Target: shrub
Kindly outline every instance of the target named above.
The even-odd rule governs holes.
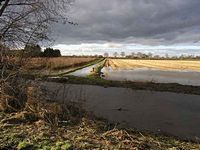
[[[61,55],[61,54],[60,50],[56,49],[55,51],[53,48],[46,48],[42,54],[43,57],[60,57]]]

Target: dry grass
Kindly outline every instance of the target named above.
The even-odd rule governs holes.
[[[40,93],[41,90],[36,87],[31,86],[27,90],[27,98],[26,105],[24,109],[15,113],[4,113],[0,112],[0,149],[44,149],[48,150],[59,149],[63,149],[67,150],[74,149],[114,149],[118,150],[125,149],[139,150],[150,149],[154,150],[177,149],[183,149],[187,150],[194,149],[199,149],[200,145],[197,143],[186,142],[173,138],[160,136],[156,136],[152,134],[145,133],[141,133],[130,129],[128,130],[118,129],[113,125],[108,124],[104,121],[89,116],[83,111],[75,105],[69,106],[69,105],[63,110],[63,105],[55,102],[46,101],[43,93]]]
[[[23,145],[24,149],[45,149],[49,150],[56,149],[64,149],[68,150],[72,149],[89,150],[94,149],[119,150],[123,149],[124,150],[159,150],[192,150],[190,149],[198,150],[200,147],[199,143],[194,143],[186,142],[167,137],[157,136],[154,135],[141,133],[133,130],[123,130],[111,127],[110,127],[104,122],[96,120],[92,120],[87,118],[82,118],[80,122],[76,124],[68,124],[67,122],[70,122],[70,120],[66,120],[66,125],[62,125],[55,127],[50,126],[42,120],[35,121],[31,123],[16,124],[11,126],[7,124],[0,124],[1,128],[0,129],[1,134],[0,137],[0,148],[3,149],[7,148],[10,149],[15,149],[20,147]]]
[[[121,59],[108,59],[105,65],[107,67],[111,67],[114,69],[127,69],[144,68],[160,69],[163,70],[187,70],[196,71],[200,71],[200,61],[194,61],[170,60],[139,60]]]
[[[85,57],[58,57],[56,58],[32,58],[28,60],[26,64],[26,68],[31,69],[39,69],[37,70],[44,69],[49,69],[56,70],[65,69],[70,67],[74,67],[82,65],[92,61],[96,59],[97,58]]]

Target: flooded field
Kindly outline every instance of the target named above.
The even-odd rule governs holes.
[[[76,71],[69,74],[67,75],[70,75],[82,77],[86,77],[92,73],[94,69],[94,68],[99,67],[97,66],[101,63],[97,63],[97,64],[87,67],[84,68]]]
[[[142,82],[166,83],[178,83],[183,85],[187,85],[200,86],[200,61],[190,61],[168,60],[139,60],[117,59],[107,59],[105,65],[101,71],[102,75],[101,77],[107,80],[125,81]],[[97,65],[90,66],[77,71],[70,74],[68,75],[71,75],[83,77],[87,77],[99,64],[95,64]]]
[[[42,88],[43,89],[47,90],[49,94],[52,99],[59,100],[65,103],[71,101],[75,102],[79,102],[87,111],[92,112],[98,117],[102,117],[109,120],[111,122],[122,127],[129,127],[138,129],[142,131],[147,130],[155,133],[159,133],[177,136],[183,139],[188,139],[199,140],[200,136],[200,96],[194,95],[179,94],[167,92],[161,92],[138,90],[133,90],[125,88],[106,88],[98,86],[65,84],[48,82],[40,83]]]
[[[183,85],[187,85],[200,86],[200,72],[186,71],[168,71],[160,70],[145,68],[134,69],[130,70],[126,69],[114,69],[105,67],[101,70],[104,74],[104,79],[109,80],[129,81],[138,82],[145,82],[164,83],[178,83]]]

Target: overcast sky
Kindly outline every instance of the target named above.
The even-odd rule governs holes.
[[[102,54],[107,51],[111,54],[115,51],[119,52],[124,51],[128,54],[132,52],[151,52],[155,54],[163,54],[168,53],[171,55],[189,54],[200,55],[200,0],[76,0],[70,11],[66,13],[71,21],[78,23],[78,26],[60,24],[56,24],[53,28],[53,35],[55,39],[54,47],[61,49],[62,53],[67,55],[70,54]]]

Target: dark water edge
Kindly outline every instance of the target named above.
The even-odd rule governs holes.
[[[48,94],[52,99],[66,103],[70,101],[74,102],[78,102],[88,111],[94,113],[98,117],[104,118],[108,120],[113,123],[119,124],[119,126],[129,128],[135,128],[141,131],[147,130],[151,132],[156,133],[166,134],[178,137],[185,140],[195,140],[200,141],[200,95],[195,95],[181,94],[166,92],[160,92],[140,90],[134,90],[126,88],[120,88],[112,87],[106,88],[98,86],[86,85],[79,85],[58,83],[48,82],[40,82],[41,88],[46,90]]]

